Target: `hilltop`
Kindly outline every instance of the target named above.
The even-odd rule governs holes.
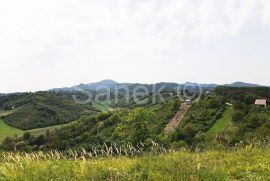
[[[66,92],[87,91],[96,91],[104,88],[108,88],[111,90],[117,90],[117,89],[125,86],[128,87],[131,92],[135,89],[133,88],[137,86],[142,86],[146,87],[149,91],[152,91],[152,87],[155,87],[157,91],[161,88],[164,88],[161,90],[166,91],[176,91],[180,86],[180,88],[184,88],[188,90],[201,88],[203,90],[213,90],[217,87],[223,85],[213,84],[205,84],[189,82],[183,83],[163,82],[153,84],[133,83],[119,83],[113,80],[107,79],[106,79],[99,82],[91,83],[84,84],[84,83],[70,87],[58,88],[51,89],[48,91],[57,92]],[[224,86],[231,87],[262,87],[261,85],[249,83],[241,82],[233,82],[235,83],[228,84],[224,84]]]
[[[223,86],[232,87],[264,87],[261,85],[256,84],[241,82],[235,82],[230,84],[226,84]]]

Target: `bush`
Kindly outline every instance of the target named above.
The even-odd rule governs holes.
[[[29,141],[31,137],[31,133],[27,132],[26,131],[23,135],[23,140],[25,141]]]
[[[242,121],[245,115],[245,113],[243,111],[239,110],[235,110],[234,112],[233,110],[232,119],[233,121],[238,122]]]
[[[176,150],[186,148],[188,148],[188,146],[186,142],[182,140],[179,140],[181,141],[171,143],[171,148]]]
[[[245,104],[250,105],[254,104],[256,99],[259,97],[253,94],[250,94],[246,96],[244,100]]]

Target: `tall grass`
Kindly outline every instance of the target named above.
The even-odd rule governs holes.
[[[65,159],[80,160],[81,158],[86,159],[97,158],[101,158],[123,156],[131,157],[135,156],[150,155],[155,155],[164,154],[168,152],[172,152],[172,150],[168,150],[163,147],[163,145],[161,145],[151,140],[151,142],[149,145],[145,146],[145,144],[141,142],[136,145],[135,146],[130,143],[122,144],[123,145],[118,145],[114,142],[109,144],[104,143],[103,145],[92,145],[88,146],[88,150],[82,149],[84,148],[78,149],[70,149],[66,151],[51,150],[46,152],[41,152],[43,151],[29,153],[23,152],[5,152],[1,154],[0,153],[0,159],[3,158],[7,157],[10,155],[18,157],[29,157],[36,158],[39,160],[54,160]]]
[[[83,150],[76,151],[70,150],[66,152],[52,151],[46,153],[42,152],[26,153],[13,153],[9,152],[0,154],[0,180],[80,180],[151,180],[155,181],[162,180],[250,180],[270,180],[270,146],[262,143],[258,145],[252,144],[235,147],[231,150],[210,150],[201,152],[179,151],[159,151],[158,154],[142,154],[134,151],[135,147],[125,146],[125,150],[123,155],[113,156],[112,152],[114,145],[103,145],[103,151],[95,151],[101,155],[96,155],[91,152],[87,152]],[[152,149],[156,149],[154,145]],[[155,146],[160,150],[159,146]],[[119,153],[120,148],[117,147]]]

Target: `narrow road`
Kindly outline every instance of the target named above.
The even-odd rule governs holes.
[[[167,134],[173,133],[179,125],[184,117],[186,113],[190,107],[190,105],[186,105],[184,102],[180,107],[179,110],[173,118],[166,126],[164,130],[164,133]]]

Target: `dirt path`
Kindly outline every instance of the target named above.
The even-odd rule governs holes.
[[[166,126],[164,130],[164,133],[167,134],[174,132],[175,130],[179,125],[181,121],[184,117],[184,116],[190,107],[190,105],[186,105],[185,103],[181,105],[179,109],[179,110],[174,117]]]
[[[0,118],[2,116],[6,116],[12,113],[14,111],[6,111],[0,110]]]

